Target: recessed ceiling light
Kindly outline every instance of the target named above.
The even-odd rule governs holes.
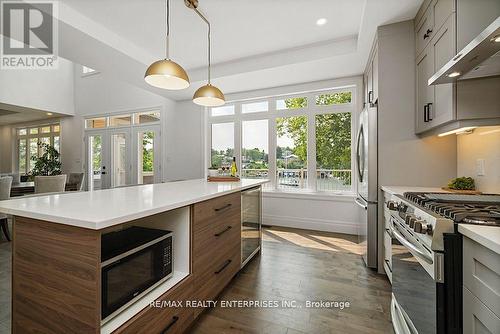
[[[326,24],[327,23],[327,19],[325,18],[320,18],[316,21],[316,25],[321,26]]]
[[[51,116],[54,114],[50,112],[47,112],[46,114],[47,116]]]
[[[453,72],[447,75],[447,76],[451,78],[459,76],[461,73],[459,72]]]
[[[497,43],[500,43],[500,35],[498,35],[494,37],[490,40]]]

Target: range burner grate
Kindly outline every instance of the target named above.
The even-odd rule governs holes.
[[[421,206],[442,216],[453,220],[458,223],[463,223],[489,225],[495,225],[500,226],[500,195],[462,195],[442,193],[405,193],[403,197]]]

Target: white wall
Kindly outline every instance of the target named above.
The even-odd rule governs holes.
[[[0,102],[8,104],[70,115],[74,114],[75,109],[73,85],[73,63],[59,57],[59,65],[58,69],[50,70],[0,70]]]
[[[79,168],[83,172],[84,155],[83,130],[83,117],[134,111],[152,108],[159,108],[161,112],[162,181],[169,181],[185,179],[199,178],[203,176],[202,160],[203,110],[190,101],[179,103],[126,83],[109,78],[100,73],[82,77],[80,66],[75,65],[75,97],[77,117],[72,120],[67,120],[68,124],[62,124],[62,153],[72,156],[68,165],[63,163],[63,169],[69,168],[73,171]],[[71,152],[66,151],[64,147],[69,147]],[[72,135],[77,132],[79,136]],[[65,132],[69,136],[64,136]]]
[[[477,189],[486,193],[500,193],[500,126],[495,127],[487,127],[475,129],[472,134],[457,135],[458,145],[458,166],[457,177],[465,176],[474,177]],[[484,160],[484,167],[485,175],[477,175],[476,166],[478,158]]]

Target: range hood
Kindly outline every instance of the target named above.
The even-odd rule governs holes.
[[[475,38],[452,59],[433,75],[428,81],[428,85],[435,85],[455,82],[461,80],[500,75],[500,16]]]

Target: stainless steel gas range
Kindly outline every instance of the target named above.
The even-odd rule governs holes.
[[[398,200],[386,202],[391,212],[390,227],[392,238],[392,274],[393,294],[391,312],[394,329],[397,334],[462,333],[462,237],[457,232],[457,226],[462,223],[500,226],[500,195],[466,195],[446,193],[406,193],[402,196],[397,195]]]

